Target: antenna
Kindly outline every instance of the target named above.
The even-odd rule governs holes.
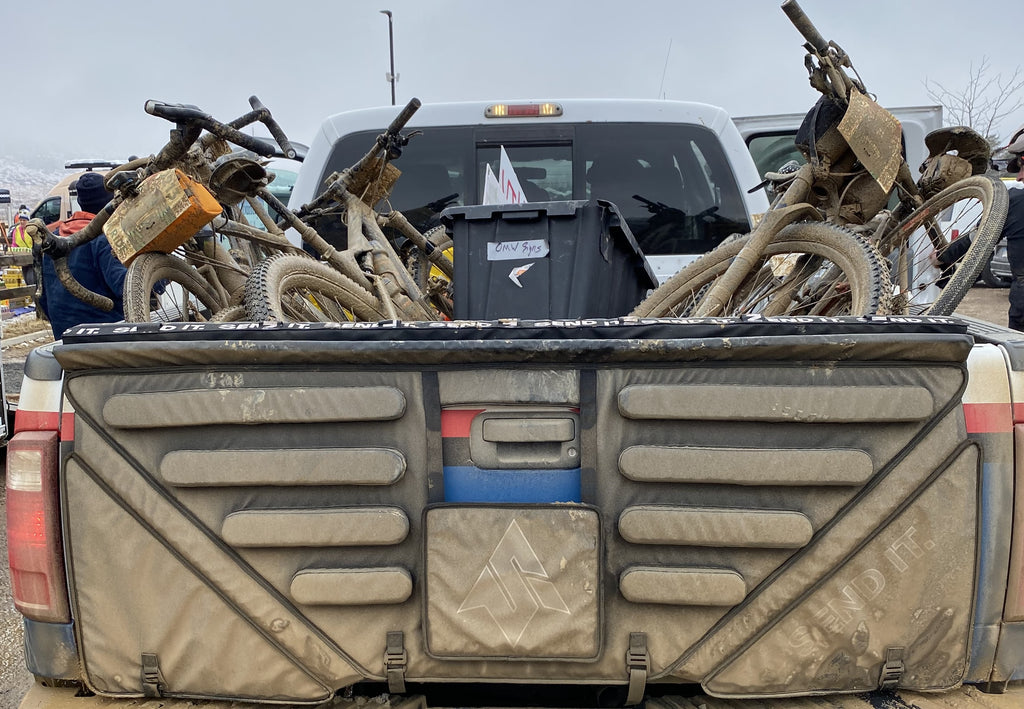
[[[665,97],[663,89],[664,89],[664,85],[667,68],[672,45],[672,39],[670,38],[669,44],[667,49],[665,63],[661,80],[661,85],[659,89],[658,98],[664,99]]]

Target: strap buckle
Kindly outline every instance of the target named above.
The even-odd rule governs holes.
[[[625,705],[630,706],[638,704],[643,700],[647,678],[651,668],[650,656],[647,649],[647,640],[646,633],[630,633],[629,646],[626,656],[626,665],[629,678],[628,690]]]
[[[406,690],[404,676],[408,660],[407,653],[404,647],[404,631],[387,631],[386,636],[386,647],[384,655],[384,664],[389,692],[395,694],[403,694]]]

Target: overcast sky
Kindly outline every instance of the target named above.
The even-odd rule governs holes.
[[[324,116],[346,110],[390,103],[387,19],[379,9],[393,11],[398,103],[415,95],[425,102],[483,99],[630,97],[692,100],[720,105],[735,116],[805,111],[817,97],[806,82],[800,38],[774,0],[597,0],[569,2],[554,0],[382,0],[376,3],[346,0],[177,0],[154,2],[147,0],[3,0],[5,100],[0,103],[0,155],[21,154],[27,146],[67,156],[118,158],[155,152],[165,141],[169,124],[142,112],[147,98],[194,104],[225,121],[248,110],[247,96],[257,94],[272,111],[291,138],[308,144]],[[801,5],[825,37],[847,49],[869,90],[888,106],[929,105],[924,81],[938,81],[955,90],[966,86],[971,63],[990,62],[989,78],[1010,76],[1024,61],[1024,45],[1013,39],[1024,16],[1019,0],[966,3],[961,0],[801,0]],[[1005,120],[998,133],[1004,137],[1024,121],[1024,111]]]

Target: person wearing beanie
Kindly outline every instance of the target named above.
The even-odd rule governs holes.
[[[42,293],[38,302],[39,309],[49,321],[55,338],[60,338],[66,330],[79,324],[90,323],[117,322],[124,319],[123,302],[124,281],[127,269],[113,254],[106,236],[102,235],[71,251],[67,258],[68,267],[76,280],[89,290],[111,298],[115,304],[111,312],[105,312],[80,300],[69,292],[59,280],[53,261],[48,255],[42,255]],[[76,184],[76,197],[80,209],[72,214],[70,218],[54,225],[53,233],[59,236],[70,236],[87,226],[94,216],[106,206],[114,196],[106,190],[102,175],[90,171],[81,176]]]

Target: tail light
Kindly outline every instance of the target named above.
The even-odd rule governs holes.
[[[543,103],[511,104],[493,104],[485,108],[485,118],[543,117],[555,117],[563,115],[562,106],[556,103],[545,102]]]
[[[58,435],[56,431],[24,431],[15,435],[8,444],[6,481],[7,535],[13,597],[17,608],[25,617],[42,622],[66,623],[70,621],[60,527],[58,473]]]

